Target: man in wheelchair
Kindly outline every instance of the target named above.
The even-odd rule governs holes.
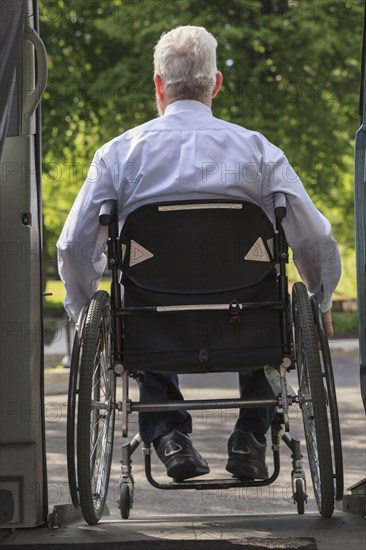
[[[70,212],[58,242],[59,272],[66,289],[65,308],[71,318],[77,320],[81,310],[93,296],[106,265],[105,249],[108,236],[106,227],[99,224],[98,217],[101,204],[112,199],[118,202],[119,229],[123,227],[128,215],[152,203],[178,205],[185,201],[194,204],[224,204],[216,212],[223,211],[228,201],[234,203],[229,215],[233,217],[239,203],[250,203],[268,219],[275,229],[274,199],[276,195],[286,199],[278,206],[287,212],[282,221],[285,238],[294,251],[294,261],[308,291],[320,300],[328,336],[332,336],[331,308],[332,294],[339,280],[341,269],[339,253],[328,221],[315,207],[283,152],[259,133],[213,117],[210,104],[219,92],[223,78],[216,65],[216,39],[202,27],[183,26],[162,35],[155,48],[154,59],[154,79],[158,117],[126,132],[102,146],[96,153],[85,182]],[[139,423],[141,437],[144,443],[152,443],[169,476],[175,480],[183,480],[209,473],[208,463],[193,446],[189,435],[192,430],[191,416],[186,409],[175,410],[140,412]],[[267,432],[274,418],[274,407],[243,407],[228,443],[228,459],[226,468],[235,478],[266,480],[269,475],[265,461]],[[145,370],[140,384],[141,402],[183,400],[176,372],[169,372],[168,366],[160,372]],[[239,373],[241,399],[257,395],[272,397],[273,392],[264,372],[265,357],[259,366],[253,356],[254,366]],[[122,255],[128,250],[130,261],[122,280],[129,286],[133,267],[151,264],[153,255],[149,246],[131,238],[126,245],[122,244]],[[254,240],[246,253],[245,262],[260,265],[270,260],[271,248],[269,242]],[[172,262],[179,262],[179,256],[174,251],[177,244],[174,233],[170,234]],[[235,310],[236,304],[232,304],[231,323],[241,322]],[[155,224],[147,209],[141,223]],[[206,280],[207,287],[211,287],[211,275],[221,268],[217,265]],[[275,270],[273,261],[266,278],[272,277]],[[233,253],[224,251],[221,263]],[[260,298],[266,300],[266,291],[263,286]],[[197,289],[192,281],[192,301]],[[207,254],[220,254],[212,251],[208,242]],[[230,272],[230,261],[225,269]],[[205,361],[204,352],[199,360]]]

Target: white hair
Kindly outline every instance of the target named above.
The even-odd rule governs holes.
[[[213,35],[203,27],[191,26],[180,26],[162,35],[155,47],[154,56],[154,76],[159,75],[164,83],[167,96],[172,101],[180,99],[203,99],[211,94],[216,81],[217,66],[216,61],[216,52],[217,42]]]

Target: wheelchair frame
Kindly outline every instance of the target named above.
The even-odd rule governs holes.
[[[118,224],[117,201],[108,201],[102,205],[99,217],[100,224],[108,227],[108,266],[112,273],[110,317],[112,338],[110,362],[106,363],[115,393],[115,375],[122,378],[122,401],[115,402],[113,391],[105,403],[91,399],[89,413],[101,416],[100,411],[107,411],[108,423],[112,425],[112,441],[107,458],[107,476],[97,487],[103,486],[104,494],[96,497],[97,491],[90,490],[91,476],[89,469],[85,476],[84,466],[87,457],[81,432],[75,435],[76,396],[80,397],[80,371],[93,370],[93,366],[80,368],[86,353],[82,348],[88,308],[82,310],[76,329],[71,365],[68,413],[68,469],[71,497],[75,506],[81,506],[85,520],[89,523],[97,523],[101,517],[107,493],[113,442],[114,418],[115,409],[122,413],[122,436],[127,439],[129,414],[135,412],[165,411],[263,407],[277,406],[281,411],[277,413],[271,429],[274,469],[269,479],[253,481],[226,478],[206,480],[191,480],[180,482],[159,483],[154,479],[151,469],[151,444],[143,445],[146,479],[156,488],[169,490],[188,489],[225,489],[235,487],[255,487],[269,485],[277,479],[280,471],[280,440],[292,451],[292,469],[291,476],[294,500],[299,514],[303,514],[307,496],[307,490],[299,440],[289,434],[288,407],[295,403],[306,411],[309,395],[292,395],[288,392],[285,373],[297,363],[296,336],[289,334],[289,303],[286,267],[288,260],[288,248],[281,223],[286,214],[285,197],[279,194],[275,198],[275,248],[279,269],[279,301],[269,302],[252,302],[209,305],[208,309],[227,309],[234,317],[243,309],[257,309],[262,308],[279,310],[283,359],[278,371],[280,392],[272,399],[266,398],[172,401],[148,403],[134,402],[129,399],[129,377],[139,380],[141,374],[123,369],[123,316],[153,311],[163,315],[179,310],[181,306],[149,307],[122,307],[120,287],[122,259]],[[334,458],[327,454],[334,467],[327,476],[327,498],[323,496],[317,459],[309,459],[316,498],[321,516],[330,517],[334,509],[334,497],[339,501],[343,494],[343,468],[339,425],[331,359],[320,307],[316,299],[312,297],[309,310],[319,336],[323,369],[327,384],[327,401],[323,405],[329,407],[332,424]],[[132,455],[142,442],[138,434],[122,445],[121,475],[119,482],[119,507],[122,518],[127,519],[133,504],[134,482],[132,474]],[[295,283],[295,300],[297,304],[307,299],[307,293],[303,283]],[[103,292],[98,291],[94,298],[108,301]],[[78,406],[78,429],[83,416]],[[324,437],[329,437],[328,427],[323,425]],[[334,478],[336,491],[329,497]],[[93,338],[102,338],[97,335],[99,329],[94,329]],[[76,475],[75,453],[78,461],[78,475]],[[307,387],[306,392],[310,392],[310,405],[312,406],[311,389]],[[315,455],[318,451],[319,442],[315,441]],[[304,424],[311,423],[311,416]],[[315,432],[320,428],[315,423]],[[77,453],[75,449],[75,438],[77,442]],[[204,306],[190,306],[195,309]],[[308,446],[314,445],[306,440]]]

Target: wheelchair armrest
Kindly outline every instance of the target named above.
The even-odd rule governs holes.
[[[100,225],[104,226],[108,226],[112,223],[113,218],[117,211],[117,201],[112,199],[108,200],[103,203],[100,209],[99,216],[99,221]]]

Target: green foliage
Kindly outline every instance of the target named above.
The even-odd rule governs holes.
[[[337,313],[333,312],[332,317],[334,332],[334,338],[345,337],[358,337],[358,312]]]
[[[353,138],[358,125],[358,99],[363,4],[362,0],[302,2],[294,0],[237,0],[225,3],[220,0],[140,0],[78,0],[41,0],[41,31],[49,56],[49,83],[43,102],[44,124],[44,206],[46,235],[51,242],[55,241],[74,198],[83,181],[94,151],[105,142],[128,129],[156,116],[153,82],[153,48],[162,33],[176,26],[188,24],[204,26],[218,39],[218,65],[224,76],[224,87],[212,105],[215,116],[261,132],[271,141],[283,149],[298,172],[315,203],[332,221],[336,237],[348,254],[354,248],[353,227]]]

